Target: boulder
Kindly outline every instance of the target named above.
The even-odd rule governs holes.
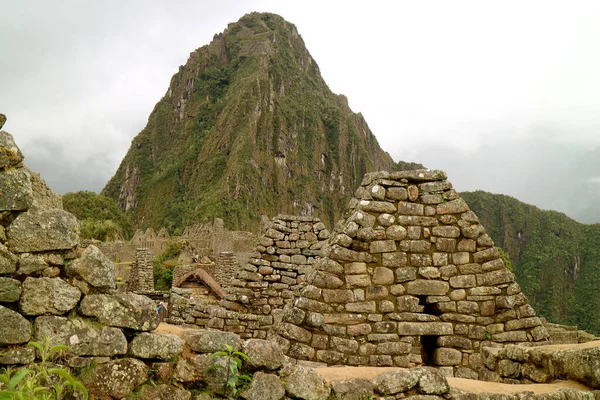
[[[28,364],[34,361],[35,357],[35,349],[32,347],[27,347],[23,348],[8,348],[0,350],[0,365],[14,365],[19,364],[21,365]]]
[[[280,379],[277,375],[262,373],[264,372],[257,372],[253,377],[252,381],[249,386],[241,395],[244,399],[251,400],[281,400],[285,395],[285,391]]]
[[[127,341],[123,332],[119,329],[100,325],[91,321],[78,318],[72,319],[68,319],[64,317],[48,316],[41,316],[36,318],[34,325],[36,340],[42,342],[49,337],[52,345],[67,345],[75,355],[86,356],[109,357],[126,354],[127,350]]]
[[[180,358],[175,367],[173,374],[173,378],[178,382],[184,383],[204,380],[205,375],[207,368],[212,365],[213,359],[210,355],[206,354],[198,355],[191,358]]]
[[[265,368],[271,370],[275,370],[281,367],[285,361],[285,357],[281,348],[277,343],[260,339],[248,339],[243,345],[243,352],[248,355],[251,360],[252,366],[256,368]]]
[[[26,343],[31,339],[31,326],[30,322],[18,313],[0,305],[0,345],[10,345]]]
[[[18,259],[16,255],[12,253],[0,242],[0,274],[10,274],[16,271],[17,265],[17,261]]]
[[[159,323],[159,318],[155,307],[155,303],[149,298],[145,296],[132,293],[120,293],[115,295],[99,294],[85,296],[80,305],[80,311],[83,315],[96,317],[102,323],[111,326],[127,328],[142,331],[149,331],[155,329]]]
[[[359,378],[349,378],[351,379],[335,380],[331,382],[333,397],[338,400],[363,400],[373,398],[374,396],[371,382],[367,379]]]
[[[21,167],[23,162],[24,158],[20,150],[15,143],[12,135],[4,131],[0,131],[0,169],[4,169],[17,167]],[[5,122],[0,122],[0,129],[3,124]]]
[[[30,174],[33,193],[33,203],[29,210],[36,212],[53,209],[63,209],[62,196],[52,191],[41,177],[39,173],[32,171],[25,167],[23,168]]]
[[[551,356],[552,365],[556,368],[559,376],[565,376],[583,383],[588,386],[595,389],[600,389],[600,347],[592,347],[594,348],[567,350],[554,352]]]
[[[79,377],[82,382],[92,397],[101,398],[122,398],[131,393],[135,388],[143,383],[147,380],[148,368],[142,361],[131,358],[127,358],[107,362],[103,364],[95,365],[83,375]]]
[[[0,277],[0,302],[14,302],[19,300],[21,293],[21,282],[15,279],[7,278]]]
[[[225,351],[226,349],[225,344],[232,346],[234,351],[239,351],[241,347],[241,340],[238,334],[227,332],[206,330],[185,331],[185,341],[193,351],[201,353],[213,353],[217,351]]]
[[[0,129],[2,129],[2,128],[5,123],[7,119],[5,115],[1,113],[0,114]]]
[[[79,223],[75,216],[63,210],[53,209],[38,213],[26,212],[19,215],[9,226],[7,230],[7,245],[10,251],[18,253],[29,252],[35,252],[72,249],[79,244]]]
[[[158,385],[147,385],[143,386],[135,397],[135,399],[140,400],[190,400],[192,396],[190,392],[182,388],[176,387],[171,385],[163,384]]]
[[[21,211],[29,209],[33,202],[33,197],[31,181],[29,173],[22,169],[12,169],[4,171],[0,171],[0,211]]]
[[[39,278],[27,277],[23,283],[21,296],[19,304],[20,310],[27,315],[39,315],[48,314],[61,315],[73,309],[77,304],[81,296],[81,292],[76,288],[59,278]]]
[[[379,393],[386,395],[391,395],[405,392],[416,386],[420,378],[420,372],[399,370],[397,371],[388,372],[378,376],[373,381],[373,388]]]
[[[290,397],[308,400],[326,400],[329,396],[332,389],[328,386],[327,386],[324,380],[314,369],[301,366],[297,366],[285,380],[285,387],[286,391]]]
[[[184,340],[175,335],[167,334],[156,334],[143,332],[135,337],[131,342],[129,351],[132,356],[145,359],[157,359],[168,360],[178,356],[183,350]]]
[[[42,271],[49,267],[48,263],[44,259],[43,255],[36,255],[28,253],[23,253],[19,255],[19,267],[17,271],[17,275],[29,275],[41,272]]]
[[[85,250],[80,258],[77,258],[67,265],[66,269],[67,275],[79,277],[92,286],[98,289],[112,289],[116,288],[116,269],[115,264],[111,261],[95,246],[89,245]]]
[[[420,372],[420,376],[418,384],[418,392],[426,394],[444,394],[448,393],[450,389],[446,378],[442,375],[434,368],[421,368],[417,370]]]

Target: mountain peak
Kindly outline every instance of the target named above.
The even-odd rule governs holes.
[[[277,15],[268,13],[249,13],[214,37],[211,43],[192,52],[187,62],[172,78],[166,94],[157,104],[149,117],[147,126],[137,135],[115,175],[102,191],[115,199],[122,208],[132,212],[139,226],[167,227],[172,231],[207,218],[220,217],[231,228],[258,226],[261,214],[287,213],[318,216],[331,226],[339,218],[354,187],[358,186],[365,172],[391,168],[393,161],[379,146],[363,117],[350,111],[346,96],[333,94],[322,78],[317,64],[308,51],[295,26]]]

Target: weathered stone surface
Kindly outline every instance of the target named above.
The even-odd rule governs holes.
[[[370,243],[370,247],[369,248],[371,253],[385,253],[394,252],[396,249],[396,244],[394,240],[380,240],[378,241],[374,241]]]
[[[275,370],[281,367],[285,361],[285,357],[282,349],[277,343],[270,341],[259,339],[249,339],[243,345],[243,352],[248,355],[251,360],[252,366],[256,368],[265,368],[271,370]]]
[[[72,249],[79,244],[79,223],[75,216],[63,210],[54,209],[38,213],[26,212],[19,215],[9,226],[7,230],[7,246],[10,251],[18,253],[27,252],[36,252],[54,250]]]
[[[130,345],[130,354],[135,357],[146,359],[154,359],[156,358],[164,360],[172,359],[182,353],[184,344],[184,340],[175,335],[167,334],[157,334],[144,332],[134,337]]]
[[[417,295],[446,295],[449,290],[449,284],[443,281],[427,280],[414,280],[406,284],[407,293]]]
[[[457,198],[459,199],[452,200],[442,204],[438,204],[436,210],[439,215],[448,214],[452,214],[461,213],[469,210],[467,203],[461,198]]]
[[[135,396],[136,400],[190,400],[192,395],[190,392],[182,388],[165,384],[161,384],[157,385],[147,385],[143,386]]]
[[[382,263],[384,267],[397,267],[406,266],[408,261],[407,253],[383,253],[382,256]]]
[[[98,324],[91,321],[78,318],[68,319],[64,317],[48,316],[41,316],[36,318],[34,325],[35,335],[35,339],[43,343],[46,337],[51,339],[51,345],[65,345],[69,346],[74,354],[82,356],[104,356],[111,357],[115,355],[121,355],[127,353],[127,341],[123,333],[120,329],[98,325]]]
[[[90,394],[102,398],[109,396],[112,398],[122,398],[147,380],[148,367],[142,361],[131,358],[126,358],[107,362],[103,364],[98,364],[80,378]]]
[[[411,347],[409,343],[401,342],[385,342],[377,344],[377,354],[400,355],[405,354],[409,354]]]
[[[435,364],[438,365],[444,366],[459,365],[462,360],[462,353],[458,350],[450,348],[437,348],[434,352],[433,359]]]
[[[372,283],[380,285],[388,285],[394,283],[394,273],[391,269],[384,267],[375,267],[373,274]]]
[[[439,395],[448,393],[450,389],[447,381],[445,377],[437,370],[433,368],[420,368],[416,370],[420,373],[420,376],[417,388],[420,393],[429,394],[437,394]]]
[[[11,345],[25,343],[29,341],[31,337],[31,326],[30,322],[18,313],[0,305],[0,345]]]
[[[155,329],[158,325],[159,321],[154,302],[149,298],[145,296],[132,293],[120,293],[113,295],[99,294],[85,296],[80,305],[80,310],[83,315],[96,317],[101,322],[109,326],[122,327],[142,331],[149,331]]]
[[[542,324],[538,317],[531,317],[527,318],[518,319],[506,322],[505,327],[507,331],[522,329],[532,328],[538,326]]]
[[[89,245],[85,250],[80,258],[77,258],[67,265],[66,270],[69,275],[80,277],[92,286],[99,289],[112,289],[116,288],[116,268],[113,262],[108,259],[96,246]]]
[[[0,302],[14,302],[19,300],[21,293],[21,282],[15,279],[7,278],[0,277]]]
[[[502,269],[500,270],[491,271],[483,274],[483,282],[485,286],[494,286],[499,284],[512,282],[514,280],[511,272],[507,269]]]
[[[558,370],[559,374],[583,383],[595,389],[600,389],[600,347],[592,347],[594,348],[559,351],[555,352],[551,355],[551,360],[553,365]]]
[[[450,286],[453,288],[472,288],[476,286],[476,276],[474,275],[460,275],[458,276],[454,276],[449,279]]]
[[[3,348],[0,352],[0,365],[9,365],[28,364],[34,361],[35,357],[35,349],[31,347],[26,347],[22,348]],[[0,339],[0,344],[4,344],[1,341]]]
[[[308,400],[326,400],[329,396],[331,391],[330,387],[326,385],[324,380],[317,372],[312,369],[301,366],[297,366],[294,370],[285,380],[285,389],[290,397]]]
[[[226,351],[225,344],[231,345],[234,351],[239,351],[241,347],[241,341],[240,336],[232,332],[228,332],[209,330],[196,330],[192,331],[186,331],[184,337],[185,341],[193,351],[201,353],[212,353],[218,351]]]
[[[266,374],[262,372],[257,372],[253,377],[252,381],[248,388],[241,394],[242,398],[249,400],[281,400],[285,395],[285,391],[280,379],[277,375],[270,374]]]
[[[413,371],[398,370],[398,371],[387,372],[378,376],[372,380],[373,388],[379,393],[386,395],[392,395],[405,392],[416,386],[420,378],[420,374]]]
[[[435,335],[453,335],[453,327],[451,323],[441,322],[398,322],[398,334],[405,336],[412,336]]]
[[[17,273],[19,275],[28,275],[41,272],[42,271],[49,267],[49,265],[44,259],[43,255],[36,255],[28,253],[21,253],[19,256],[19,261],[18,263],[19,267]]]
[[[16,271],[18,257],[12,253],[0,242],[0,274],[8,274],[12,273]]]
[[[11,167],[21,167],[24,158],[20,150],[15,143],[12,135],[4,131],[0,131],[0,170],[5,169]],[[6,117],[2,116],[0,119],[0,130],[6,119]]]
[[[349,378],[351,379],[335,380],[331,382],[332,392],[334,398],[340,400],[363,400],[371,398],[373,395],[372,383],[368,379],[356,378]]]
[[[73,309],[77,304],[81,296],[81,292],[76,288],[59,278],[36,278],[28,277],[23,283],[19,305],[21,312],[27,315],[39,315],[48,314],[61,315]]]
[[[503,332],[492,335],[492,341],[503,342],[524,342],[528,341],[526,332],[522,331],[512,331],[510,332]]]
[[[370,212],[383,213],[388,213],[392,214],[396,212],[396,208],[392,203],[385,201],[378,201],[360,200],[358,206],[358,208],[364,211]]]
[[[393,172],[389,174],[389,179],[397,180],[404,179],[408,180],[410,182],[422,182],[443,181],[447,179],[447,175],[444,171],[440,170],[434,170],[420,169],[418,170],[411,170],[399,171]]]
[[[516,378],[520,376],[521,370],[521,364],[517,362],[505,359],[498,362],[498,370],[499,374],[503,377],[512,378]]]
[[[12,170],[0,171],[0,211],[14,211],[27,210],[33,203],[33,197],[30,174],[23,169],[10,169]]]

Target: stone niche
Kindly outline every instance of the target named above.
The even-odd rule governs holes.
[[[480,349],[484,346],[547,341],[548,334],[504,263],[492,240],[466,203],[452,187],[444,171],[418,170],[395,172],[379,172],[367,174],[349,205],[344,219],[338,223],[325,248],[325,256],[314,263],[314,271],[307,276],[307,283],[284,316],[283,322],[278,325],[275,337],[293,358],[335,364],[409,367],[422,364],[443,367],[449,374],[474,378],[483,367]]]

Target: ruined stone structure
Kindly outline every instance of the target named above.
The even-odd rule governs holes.
[[[137,248],[135,259],[132,265],[128,285],[128,290],[132,292],[150,292],[154,291],[154,276],[152,259],[153,259],[152,253],[146,248]]]
[[[546,342],[548,334],[504,263],[490,238],[476,216],[454,190],[443,171],[418,170],[389,173],[381,172],[367,174],[349,205],[346,218],[338,223],[328,246],[328,256],[318,261],[305,287],[286,314],[277,331],[288,355],[295,358],[334,364],[388,366],[434,365],[452,368],[453,374],[464,375],[481,368],[481,348],[492,343]]]
[[[260,237],[256,252],[247,264],[237,275],[237,279],[232,282],[233,287],[228,290],[231,294],[227,299],[244,304],[251,313],[269,315],[273,309],[281,309],[285,304],[289,304],[294,296],[294,292],[298,291],[306,280],[306,273],[312,270],[312,266],[319,257],[321,250],[329,237],[329,232],[319,218],[282,215],[278,215],[268,223],[264,225],[264,234]]]

